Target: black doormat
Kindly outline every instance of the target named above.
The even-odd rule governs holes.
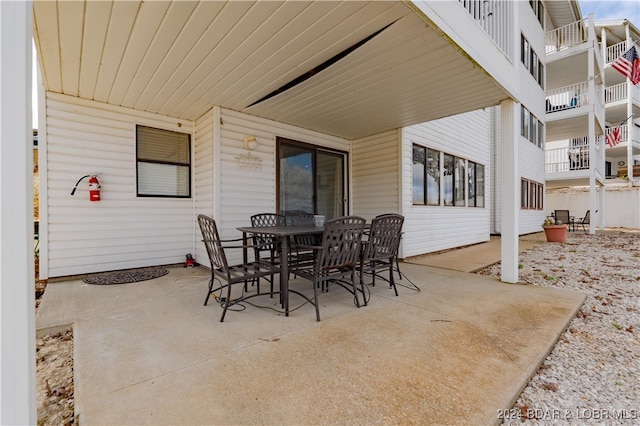
[[[135,269],[113,272],[84,278],[83,281],[88,284],[105,285],[130,283],[148,280],[158,278],[168,274],[168,270],[164,268],[142,268],[140,269]]]

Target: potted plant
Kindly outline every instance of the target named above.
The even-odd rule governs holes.
[[[546,219],[542,225],[545,233],[546,238],[548,242],[565,242],[567,233],[567,225],[565,225],[560,221],[555,221],[552,219]]]

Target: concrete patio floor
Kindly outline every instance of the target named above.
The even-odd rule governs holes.
[[[228,312],[224,323],[218,322],[222,310],[215,301],[203,306],[209,274],[208,268],[170,268],[168,275],[154,280],[120,285],[87,285],[79,279],[48,284],[36,318],[40,335],[53,328],[74,325],[75,412],[80,424],[410,424],[498,424],[498,409],[509,409],[584,301],[584,295],[570,291],[500,282],[494,278],[434,267],[403,263],[400,268],[422,290],[418,292],[399,286],[399,298],[382,281],[372,288],[369,306],[356,308],[349,293],[337,286],[321,296],[321,321],[316,323],[314,307],[308,303],[288,316],[249,305],[242,312]],[[264,296],[252,299],[254,303],[274,307],[275,299]],[[311,289],[307,282],[293,280],[292,286],[307,292]],[[301,300],[292,295],[292,307]]]

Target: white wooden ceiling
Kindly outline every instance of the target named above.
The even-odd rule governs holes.
[[[258,1],[139,1],[33,1],[34,38],[46,90],[188,120],[196,120],[215,105],[351,139],[497,104],[508,96],[490,77],[403,1]],[[303,82],[263,102],[250,105],[390,24],[386,29],[350,54]]]

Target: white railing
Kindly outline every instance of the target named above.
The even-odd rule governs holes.
[[[545,37],[546,53],[548,54],[564,50],[587,41],[587,35],[583,21],[577,21],[551,31],[546,32]]]
[[[546,91],[546,112],[549,113],[589,105],[588,88],[588,82],[582,82]]]
[[[628,86],[626,82],[605,88],[605,103],[613,102],[627,99],[627,88]]]
[[[612,62],[624,54],[627,50],[627,43],[628,42],[624,41],[608,47],[607,46],[606,55],[606,64]]]
[[[620,126],[620,141],[618,142],[627,142],[629,138],[629,130],[628,125],[625,124]],[[615,126],[614,127],[605,129],[605,136],[609,135],[613,130]],[[607,146],[608,148],[608,143]]]
[[[511,58],[513,49],[511,41],[512,25],[510,17],[511,17],[512,6],[511,1],[497,0],[459,0],[459,2],[495,43],[507,57]]]
[[[598,168],[602,164],[603,154],[602,150],[603,146],[604,137],[596,137],[595,150],[595,163],[590,162],[590,153],[588,137],[572,138],[568,147],[548,149],[545,152],[545,169],[546,173],[553,173],[568,172],[582,170],[589,170],[591,166]]]

